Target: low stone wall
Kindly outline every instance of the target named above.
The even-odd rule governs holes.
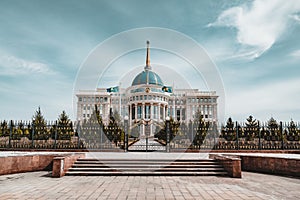
[[[268,157],[256,156],[251,156],[241,155],[242,163],[242,170],[245,171],[259,172],[272,174],[285,175],[291,176],[300,177],[300,160],[298,159],[284,158]]]
[[[78,158],[84,158],[85,156],[85,154],[83,153],[78,153],[74,154],[65,156],[55,157],[53,160],[52,177],[60,177],[64,176],[67,171],[75,162]]]
[[[241,160],[239,157],[235,156],[228,155],[216,154],[209,154],[209,158],[217,160],[224,168],[227,172],[230,177],[235,178],[240,178],[242,177],[241,170]]]
[[[51,171],[53,158],[57,156],[58,155],[52,154],[54,155],[32,155],[16,156],[0,157],[0,175],[18,173],[24,172],[28,172],[44,170],[47,169]]]

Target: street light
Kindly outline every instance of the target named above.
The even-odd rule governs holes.
[[[125,130],[124,141],[124,151],[127,152],[128,150],[128,117],[127,114],[124,118],[124,130],[125,128],[124,132]]]

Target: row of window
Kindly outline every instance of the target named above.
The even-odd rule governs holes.
[[[144,108],[144,112],[143,111],[143,107],[139,105],[137,107],[133,106],[132,107],[131,111],[132,115],[132,119],[135,119],[135,115],[137,114],[137,119],[143,119],[141,118],[148,119],[152,118],[154,119],[158,119],[160,113],[160,119],[162,119],[163,115],[163,111],[164,111],[163,107],[156,106],[152,106],[152,108],[153,110],[151,114],[151,106],[149,105],[145,105]],[[152,117],[151,115],[152,113]],[[144,117],[143,115],[144,114]]]
[[[130,101],[147,100],[167,101],[166,97],[150,95],[139,95],[141,96],[136,96],[130,97]],[[79,97],[79,102],[97,102],[104,103],[108,101],[108,98],[106,97]],[[216,103],[216,98],[188,98],[188,103]],[[185,102],[184,100],[176,99],[175,103],[177,104],[181,104],[181,105],[185,104]],[[119,101],[117,98],[116,100],[112,99],[112,103],[119,103]],[[122,99],[121,102],[123,103],[127,103],[125,99]],[[173,101],[169,100],[169,104],[172,104],[172,102]]]
[[[216,98],[188,98],[188,103],[216,103]]]
[[[141,96],[136,96],[130,97],[130,101],[134,101],[145,100],[152,100],[161,101],[165,101],[167,100],[166,97],[150,95],[139,95]]]
[[[106,97],[79,97],[79,102],[96,102],[94,101],[98,102],[102,102],[101,103],[109,101],[108,100],[108,98]]]

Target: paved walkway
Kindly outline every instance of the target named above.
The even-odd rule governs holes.
[[[157,152],[125,152],[127,153],[121,152],[89,152],[85,154],[87,158],[108,159],[158,159],[167,159],[171,160],[182,159],[206,159],[210,156],[209,155],[208,153],[177,153]]]
[[[300,193],[300,179],[253,173],[243,172],[243,179],[235,179],[223,177],[205,177],[189,176],[185,177],[147,176],[129,176],[85,177],[67,176],[60,178],[50,178],[48,172],[35,172],[0,176],[0,199],[96,199],[256,199],[299,199]]]

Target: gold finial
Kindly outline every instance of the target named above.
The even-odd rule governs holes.
[[[147,50],[146,63],[146,67],[150,67],[150,52],[149,47],[150,43],[151,42],[147,41]]]

